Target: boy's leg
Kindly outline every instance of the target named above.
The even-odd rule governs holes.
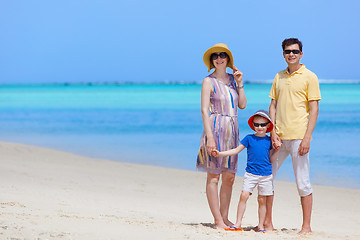
[[[272,223],[270,220],[271,228],[266,229],[264,224],[265,222],[266,213],[267,209],[267,200],[268,198],[273,196],[273,175],[268,175],[270,176],[261,176],[259,180],[258,189],[258,211],[259,219],[258,230],[267,230],[271,231],[273,230]],[[271,214],[273,213],[269,214],[271,220]]]
[[[258,195],[258,215],[259,219],[258,230],[264,230],[264,225],[266,210],[266,196],[262,195]]]
[[[279,151],[280,151],[277,159],[272,163],[272,167],[273,181],[274,181],[276,174],[276,173],[290,153],[286,148],[287,143],[286,139],[285,141],[282,141],[282,145]],[[264,224],[265,230],[269,231],[273,231],[274,229],[272,221],[272,212],[274,196],[274,192],[273,195],[269,196],[266,197],[266,212]]]
[[[218,174],[207,173],[206,192],[208,203],[213,216],[216,227],[222,228],[226,228],[228,227],[224,222],[220,212],[219,204],[218,191],[218,184],[220,175]]]
[[[242,219],[243,218],[246,207],[246,203],[250,195],[250,192],[246,191],[243,190],[240,196],[240,200],[238,205],[237,214],[237,218],[236,222],[234,226],[238,228],[240,228],[241,227]]]
[[[253,190],[256,186],[258,182],[258,176],[247,172],[245,172],[243,183],[242,191],[240,196],[240,200],[238,205],[237,214],[237,218],[236,222],[234,226],[240,229],[242,220],[246,207],[246,203],[249,197]]]
[[[272,196],[266,196],[266,202],[265,200],[266,207],[266,211],[264,221],[264,229],[267,231],[273,231],[274,229],[272,221],[272,211],[274,195],[270,195]]]
[[[235,173],[228,172],[224,171],[223,173],[222,171],[222,182],[220,190],[220,212],[222,216],[224,223],[229,226],[233,225],[233,223],[228,220],[228,215],[231,197],[232,193],[232,189],[235,178]]]

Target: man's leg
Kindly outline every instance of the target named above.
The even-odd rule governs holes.
[[[312,189],[310,182],[310,177],[309,156],[309,152],[303,156],[299,156],[298,150],[301,140],[292,140],[292,149],[291,154],[296,182],[299,194],[301,198],[301,202],[303,214],[303,222],[301,232],[300,230],[299,234],[311,232],[311,228],[310,224],[311,220],[312,204],[313,200]]]
[[[303,197],[301,197],[301,202],[303,214],[303,223],[301,231],[300,230],[299,234],[307,233],[311,232],[311,227],[310,225],[312,208],[313,198],[311,193],[310,195]]]

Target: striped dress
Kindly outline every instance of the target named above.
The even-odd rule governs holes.
[[[220,151],[228,150],[235,148],[239,145],[239,131],[237,115],[238,103],[238,94],[233,75],[229,74],[231,80],[229,85],[217,80],[214,76],[210,75],[208,77],[210,78],[213,85],[213,90],[210,97],[210,121],[213,134],[217,149]],[[237,170],[238,155],[222,157],[213,157],[208,154],[206,150],[206,136],[204,131],[201,138],[199,151],[197,159],[197,168],[200,170],[204,170],[210,173],[219,174],[223,171],[235,173]]]

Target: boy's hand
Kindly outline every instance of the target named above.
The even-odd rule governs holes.
[[[213,157],[219,157],[219,154],[220,156],[218,149],[217,151],[216,149],[212,151],[211,154]]]

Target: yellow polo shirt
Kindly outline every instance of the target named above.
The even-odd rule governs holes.
[[[304,136],[307,129],[309,114],[309,110],[308,101],[321,100],[321,97],[318,78],[314,73],[309,70],[302,64],[300,69],[290,75],[287,70],[281,71],[275,76],[269,96],[271,98],[277,100],[276,115],[276,131],[280,138],[285,140],[302,139]]]

